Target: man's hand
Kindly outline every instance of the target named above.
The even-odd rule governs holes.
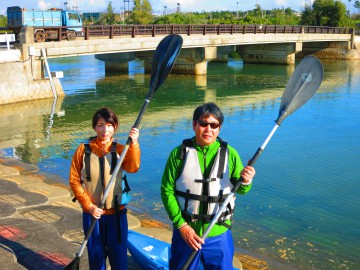
[[[245,185],[249,185],[252,181],[253,177],[254,177],[256,172],[254,168],[255,167],[250,166],[246,166],[245,169],[244,167],[241,173],[241,176],[243,180],[243,184]]]
[[[190,247],[196,251],[198,251],[200,248],[201,250],[201,245],[204,244],[204,240],[196,234],[196,233],[193,228],[192,229],[189,225],[185,225],[185,226],[179,229],[181,235],[184,240]]]

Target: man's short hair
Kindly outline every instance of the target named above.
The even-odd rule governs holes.
[[[193,121],[197,121],[202,119],[206,117],[208,117],[212,115],[214,117],[218,120],[221,126],[224,120],[224,116],[221,110],[215,103],[211,102],[208,103],[206,103],[196,108],[193,115]]]

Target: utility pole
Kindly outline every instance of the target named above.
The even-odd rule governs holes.
[[[126,1],[128,4],[128,8],[127,12],[128,14],[127,14],[129,18],[129,5],[130,0],[123,0],[124,2],[124,18],[125,20],[126,6]]]
[[[238,6],[239,2],[237,2],[237,14],[236,12],[237,16],[237,20],[239,18],[238,13]]]

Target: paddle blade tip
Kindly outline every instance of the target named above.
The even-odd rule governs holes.
[[[80,257],[76,257],[73,261],[68,264],[63,270],[79,270],[80,262],[81,257],[80,259]]]
[[[308,55],[303,58],[297,66],[294,71],[288,83],[287,84],[283,94],[280,106],[278,118],[275,122],[280,125],[283,120],[303,105],[310,99],[311,99],[316,92],[319,88],[323,79],[324,73],[323,66],[321,62],[316,56]]]

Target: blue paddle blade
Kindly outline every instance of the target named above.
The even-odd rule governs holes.
[[[309,100],[313,96],[320,86],[323,79],[323,66],[318,58],[310,55],[305,57],[304,57],[295,69],[284,91],[281,102],[279,112],[278,118],[275,122],[280,125],[283,120],[299,108]]]
[[[181,35],[171,34],[162,39],[158,45],[155,52],[153,60],[151,72],[150,87],[148,97],[151,97],[163,83],[173,67],[182,47],[183,41]]]

